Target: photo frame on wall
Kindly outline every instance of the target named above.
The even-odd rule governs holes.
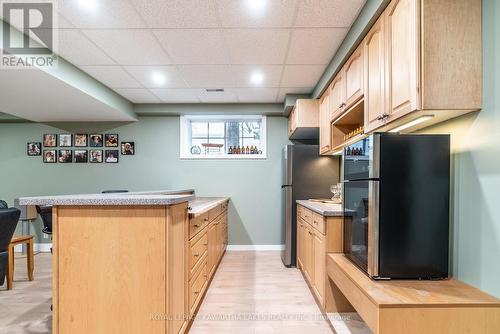
[[[58,162],[61,163],[72,163],[73,161],[73,151],[71,150],[59,150],[58,153]]]
[[[128,142],[122,142],[121,145],[121,155],[135,155],[135,143],[130,141],[126,141]]]
[[[57,147],[57,135],[55,134],[44,134],[43,137],[43,146],[46,147]]]
[[[30,156],[41,156],[42,154],[42,143],[40,142],[28,142],[27,145],[27,155]]]
[[[75,134],[74,137],[74,146],[77,147],[87,147],[88,145],[88,135],[86,134]]]
[[[105,134],[105,146],[108,147],[118,147],[119,140],[117,139],[119,138],[118,134]]]
[[[73,145],[73,138],[72,134],[60,134],[59,137],[59,147],[72,147]]]
[[[106,150],[105,153],[105,163],[118,163],[119,161],[119,151],[117,150]]]
[[[89,153],[89,162],[92,163],[103,163],[103,150],[90,150]]]
[[[88,161],[88,151],[86,150],[76,150],[75,149],[74,154],[75,160],[74,158],[75,163],[87,163]]]
[[[101,134],[90,134],[89,139],[89,146],[92,147],[103,147],[103,135]]]
[[[44,150],[43,153],[43,162],[46,163],[56,163],[57,161],[57,154],[56,150]]]

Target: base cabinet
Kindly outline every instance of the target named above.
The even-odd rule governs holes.
[[[297,259],[298,267],[302,272],[305,279],[311,288],[320,307],[324,311],[326,307],[326,295],[328,281],[326,270],[326,259],[327,253],[341,253],[343,250],[343,217],[324,217],[298,204],[297,209]]]

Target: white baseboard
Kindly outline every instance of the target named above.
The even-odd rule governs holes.
[[[52,243],[34,243],[34,252],[50,252],[51,246],[52,248]],[[22,246],[21,244],[14,246],[14,252],[22,253]]]
[[[286,245],[228,245],[227,248],[228,251],[279,251],[284,250],[285,246]]]

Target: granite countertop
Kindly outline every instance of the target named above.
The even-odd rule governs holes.
[[[296,202],[301,205],[323,216],[328,217],[339,217],[343,216],[342,204],[338,204],[326,203],[308,200],[297,200]]]
[[[189,201],[189,216],[192,218],[197,216],[225,202],[229,201],[229,197],[197,197],[194,199]]]
[[[68,195],[46,196],[22,197],[18,199],[18,205],[51,205],[55,206],[60,205],[64,205],[68,206],[73,205],[171,205],[184,202],[191,201],[195,198],[193,190],[160,190],[158,191],[147,191],[122,193],[100,194],[82,194]]]

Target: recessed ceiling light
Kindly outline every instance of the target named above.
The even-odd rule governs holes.
[[[262,72],[258,71],[251,73],[250,82],[254,85],[261,85],[264,81],[264,76]]]
[[[167,79],[166,76],[161,73],[156,72],[152,74],[152,80],[155,85],[162,86],[166,83]]]
[[[248,9],[251,13],[255,15],[262,14],[265,10],[266,9],[268,4],[268,0],[246,0],[246,5]]]
[[[97,0],[78,0],[78,7],[82,10],[90,12],[91,11],[96,11],[98,6]]]

